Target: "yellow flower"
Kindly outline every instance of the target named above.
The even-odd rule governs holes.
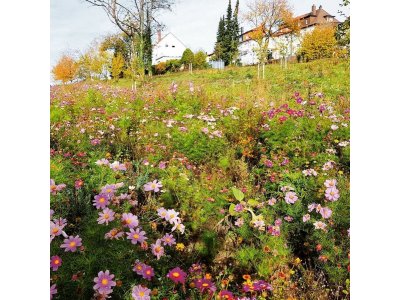
[[[297,258],[294,260],[294,264],[297,265],[301,263],[301,259],[299,258]]]
[[[212,278],[211,274],[209,273],[208,272],[205,276],[206,279],[211,280]]]
[[[343,175],[343,171],[339,170],[341,171],[338,171],[339,175]]]
[[[177,251],[183,251],[185,248],[184,244],[182,243],[177,243],[176,248]]]

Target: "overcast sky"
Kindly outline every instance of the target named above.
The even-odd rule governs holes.
[[[51,39],[51,65],[53,66],[62,54],[69,51],[84,51],[94,39],[110,33],[115,33],[119,31],[110,21],[104,11],[100,8],[92,6],[83,0],[51,0],[51,23],[50,27]],[[175,34],[185,45],[193,50],[197,50],[201,49],[207,52],[212,52],[216,37],[216,33],[219,19],[226,11],[228,0],[177,0],[172,12],[164,12],[160,20],[167,26],[164,33],[171,32]],[[293,8],[295,15],[298,15],[310,12],[312,4],[315,3],[318,9],[320,4],[329,13],[336,16],[341,22],[343,19],[338,13],[340,6],[341,0],[288,0]],[[240,10],[245,10],[247,2],[252,0],[240,0]],[[349,14],[349,9],[346,9],[344,13]],[[233,5],[237,0],[232,0]],[[246,25],[242,25],[247,29]]]

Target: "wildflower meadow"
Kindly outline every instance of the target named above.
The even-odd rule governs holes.
[[[328,59],[290,65],[285,70],[278,65],[266,65],[266,80],[257,80],[257,67],[229,67],[224,70],[206,70],[168,74],[149,78],[134,92],[128,79],[111,82],[95,80],[51,87],[50,178],[50,299],[166,299],[170,300],[187,299],[350,299],[350,135],[349,60]]]

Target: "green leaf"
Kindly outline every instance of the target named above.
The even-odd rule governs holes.
[[[243,192],[236,188],[232,187],[232,191],[234,195],[234,196],[238,201],[242,201],[244,199],[244,195]]]
[[[253,199],[249,199],[247,203],[252,207],[257,207],[255,206],[259,205],[259,202]]]
[[[235,204],[231,204],[229,208],[229,214],[233,216],[236,216],[237,214],[238,213],[234,210],[235,208]]]

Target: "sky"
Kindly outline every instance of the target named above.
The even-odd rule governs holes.
[[[115,25],[111,23],[106,14],[101,8],[92,6],[83,0],[51,0],[50,3],[50,62],[53,67],[62,54],[70,52],[84,52],[89,46],[92,41],[110,33],[115,33],[119,32]],[[177,0],[171,12],[166,11],[161,14],[160,19],[166,28],[163,34],[171,32],[176,36],[188,47],[195,51],[202,50],[212,53],[216,37],[217,28],[220,17],[226,13],[226,9],[228,4],[228,0]],[[299,15],[310,12],[312,4],[316,4],[317,8],[321,5],[329,13],[336,16],[339,21],[343,21],[343,17],[338,14],[338,10],[343,9],[339,6],[340,0],[288,0],[294,11],[295,15]],[[240,0],[240,11],[246,10],[246,3],[253,0]],[[350,12],[348,7],[344,12],[348,15]],[[233,7],[236,0],[232,0]],[[248,27],[244,23],[245,31]]]

